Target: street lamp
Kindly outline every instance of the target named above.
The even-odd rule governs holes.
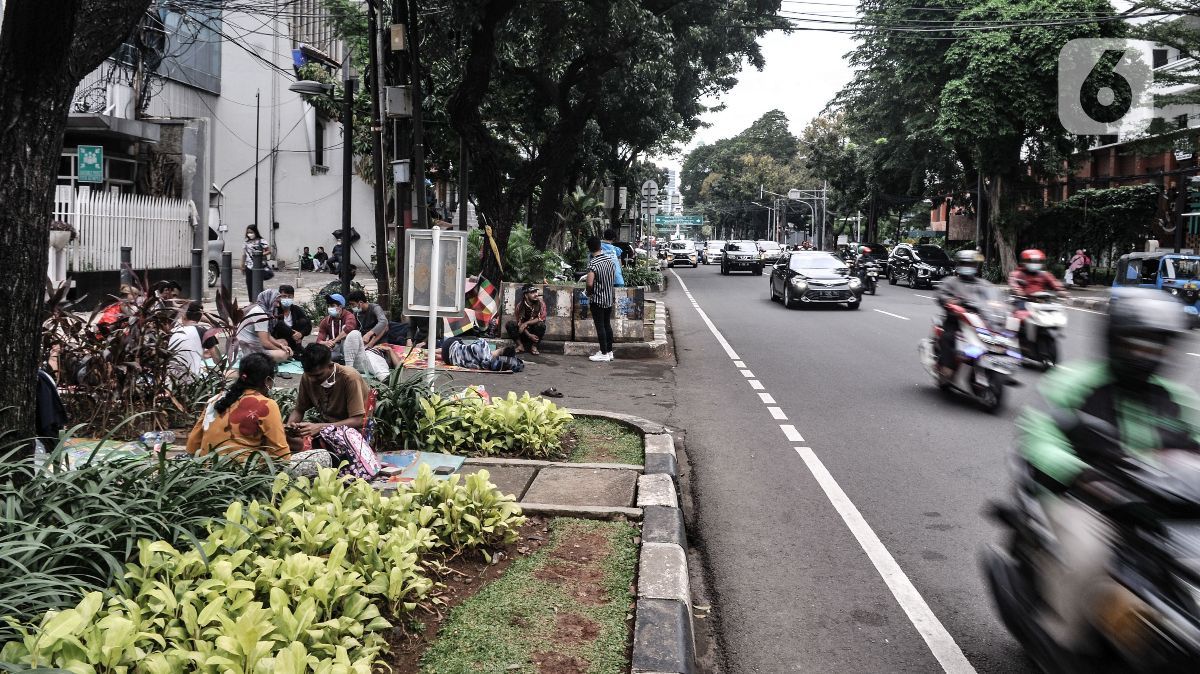
[[[348,55],[342,64],[343,78],[342,118],[343,134],[342,223],[341,234],[342,258],[339,262],[339,272],[343,296],[347,296],[351,288],[351,248],[352,244],[351,205],[352,176],[353,168],[353,98],[358,78],[350,76],[350,63]],[[334,88],[331,84],[308,80],[300,80],[290,85],[289,90],[303,95],[320,96],[332,96]],[[382,250],[376,253],[382,255]]]

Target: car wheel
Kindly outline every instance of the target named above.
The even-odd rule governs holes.
[[[790,289],[790,285],[785,283],[784,289],[783,302],[784,307],[791,310],[794,306],[794,302],[792,298]]]
[[[889,270],[888,275],[888,279],[889,285],[896,285],[898,281],[897,276],[896,278],[895,270]]]
[[[211,288],[217,286],[220,274],[220,268],[218,263],[214,261],[210,261],[208,264],[207,275],[207,286]]]
[[[907,280],[909,287],[914,289],[918,287],[917,284],[917,279],[915,271],[911,271],[908,275]]]
[[[692,264],[692,268],[696,268],[698,267],[698,263],[693,262],[695,263]]]
[[[754,275],[761,276],[763,273],[763,267],[760,266],[755,268],[754,269],[753,271]]]
[[[851,303],[847,303],[847,308],[850,310],[858,310],[862,304],[860,298],[860,301]]]

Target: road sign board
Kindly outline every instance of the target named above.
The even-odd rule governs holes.
[[[702,215],[657,215],[655,218],[655,225],[672,225],[695,226],[699,226],[704,224],[704,220]]]
[[[653,198],[657,197],[659,189],[656,181],[651,180],[647,180],[641,186],[643,198]]]
[[[104,171],[103,150],[102,146],[81,145],[77,147],[77,182],[100,183],[104,182]]]

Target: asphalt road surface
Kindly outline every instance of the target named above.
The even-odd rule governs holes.
[[[1027,672],[1032,667],[995,617],[976,562],[980,547],[996,540],[998,531],[981,514],[986,501],[1006,495],[1015,419],[1022,406],[1036,401],[1039,372],[1025,369],[1018,375],[1024,386],[1010,389],[1005,409],[995,416],[937,391],[918,360],[917,347],[938,312],[931,291],[884,284],[857,312],[834,306],[791,311],[769,300],[767,274],[721,276],[715,266],[673,270],[668,299],[678,360],[675,420],[686,429],[696,515],[693,530],[708,559],[727,672]],[[1061,352],[1065,364],[1099,354],[1103,314],[1072,309]],[[1186,338],[1180,350],[1176,378],[1200,387],[1200,348],[1194,336]]]

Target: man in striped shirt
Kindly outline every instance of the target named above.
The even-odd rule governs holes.
[[[591,253],[586,281],[589,307],[596,329],[600,350],[589,359],[596,362],[604,362],[613,360],[612,344],[613,336],[611,321],[615,303],[615,260],[603,250],[602,243],[598,237],[592,236],[587,239],[587,247]]]

